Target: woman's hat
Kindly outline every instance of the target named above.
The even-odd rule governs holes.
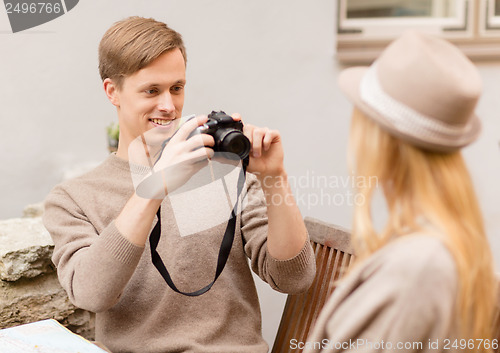
[[[413,31],[408,31],[388,46],[370,67],[355,67],[342,70],[339,79],[339,86],[357,108],[378,123],[391,134],[423,149],[444,152],[454,151],[473,142],[479,134],[481,124],[474,111],[481,93],[481,79],[475,66],[459,49],[445,40]]]

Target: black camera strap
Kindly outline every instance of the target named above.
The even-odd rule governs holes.
[[[198,296],[207,292],[214,284],[222,272],[228,259],[233,242],[236,229],[237,209],[240,195],[242,192],[245,184],[246,168],[246,161],[243,161],[243,166],[238,177],[237,190],[237,196],[235,204],[231,212],[231,217],[228,222],[226,228],[220,247],[215,275],[213,281],[204,287],[193,292],[185,292],[181,291],[175,286],[169,273],[159,254],[156,250],[161,236],[161,206],[157,212],[157,222],[152,231],[149,238],[152,258],[152,262],[166,282],[175,292],[188,296]],[[222,182],[227,194],[227,187],[223,177]]]

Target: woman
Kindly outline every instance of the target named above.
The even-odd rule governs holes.
[[[496,297],[496,283],[493,270],[493,262],[478,203],[460,149],[475,140],[480,130],[480,124],[474,110],[482,89],[477,69],[457,48],[443,40],[411,31],[404,34],[388,46],[372,66],[344,69],[339,80],[340,86],[355,106],[352,119],[350,142],[351,166],[357,178],[377,178],[377,185],[368,184],[358,190],[366,202],[354,210],[353,239],[357,257],[355,265],[341,282],[325,306],[306,344],[306,352],[385,351],[418,352],[488,352],[499,345],[490,337]],[[377,190],[383,191],[389,214],[382,230],[376,230],[372,216],[372,199]]]

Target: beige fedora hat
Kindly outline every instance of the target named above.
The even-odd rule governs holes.
[[[481,79],[475,66],[459,49],[445,40],[413,31],[408,31],[391,43],[370,67],[354,67],[343,70],[339,77],[339,86],[358,109],[377,122],[390,133],[401,139],[424,149],[443,152],[454,151],[474,141],[479,135],[481,124],[474,110],[481,94]]]

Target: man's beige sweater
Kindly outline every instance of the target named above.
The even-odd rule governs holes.
[[[176,352],[251,353],[268,352],[268,347],[261,335],[261,314],[256,290],[250,268],[273,288],[279,291],[291,293],[304,291],[311,285],[315,272],[314,254],[308,241],[297,257],[279,262],[267,253],[267,217],[262,190],[256,186],[256,178],[250,175],[247,179],[249,203],[238,217],[234,241],[229,259],[223,272],[211,290],[198,297],[183,296],[170,289],[151,262],[149,242],[144,248],[131,243],[116,229],[114,221],[134,191],[128,162],[112,154],[105,162],[84,176],[68,181],[54,188],[46,200],[44,222],[55,243],[53,261],[57,267],[59,279],[75,306],[96,312],[96,340],[101,341],[113,352],[157,353]],[[158,250],[176,285],[181,291],[192,291],[202,288],[213,279],[219,247],[225,228],[225,223],[188,236],[180,236],[169,198],[162,202],[162,236]],[[192,222],[197,222],[197,216],[192,216]],[[204,200],[191,200],[199,204]],[[242,235],[246,242],[243,246]]]

